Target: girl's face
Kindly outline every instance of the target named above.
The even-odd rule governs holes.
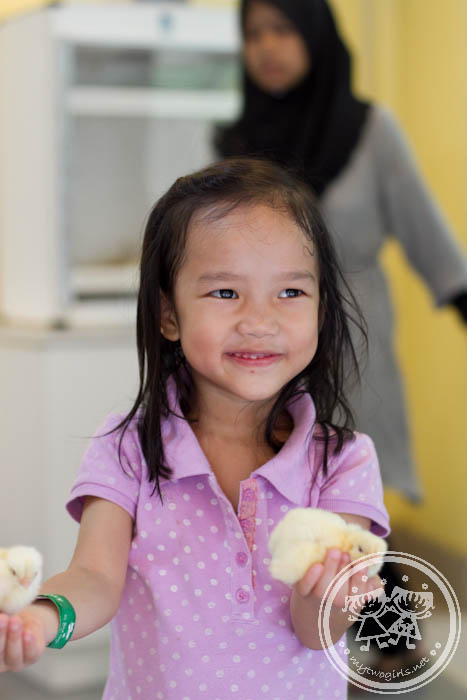
[[[318,341],[319,289],[319,271],[313,244],[289,215],[266,205],[257,203],[249,206],[238,207],[220,218],[208,218],[206,214],[197,217],[189,229],[185,259],[179,271],[174,290],[175,311],[164,300],[162,306],[162,330],[165,337],[173,341],[180,339],[182,349],[191,368],[199,399],[218,399],[218,405],[242,408],[246,402],[268,401],[275,398],[282,387],[308,365],[315,353]]]
[[[249,5],[245,19],[243,53],[246,69],[252,81],[258,85],[264,91],[272,94],[286,91],[294,87],[306,76],[310,69],[310,58],[305,42],[287,16],[274,6],[260,0],[256,0]]]

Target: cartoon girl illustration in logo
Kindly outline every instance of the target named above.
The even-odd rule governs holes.
[[[388,629],[388,634],[396,634],[398,638],[392,638],[388,639],[389,643],[394,645],[398,643],[401,637],[406,637],[406,649],[415,649],[416,645],[409,642],[410,639],[422,640],[419,629],[417,620],[423,619],[432,615],[430,610],[434,609],[433,600],[433,593],[424,591],[424,592],[409,591],[395,586],[392,592],[391,601],[391,606],[399,612],[399,616]]]
[[[367,642],[359,647],[363,651],[368,651],[372,638],[377,642],[380,649],[388,646],[387,640],[383,639],[389,636],[389,632],[380,621],[379,618],[387,611],[386,606],[387,598],[383,588],[379,588],[364,594],[360,594],[346,597],[345,607],[341,610],[349,610],[350,614],[349,619],[354,621],[359,620],[361,621],[355,640],[359,642]],[[364,613],[360,610],[364,605]]]

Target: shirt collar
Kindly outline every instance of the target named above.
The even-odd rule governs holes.
[[[306,505],[309,501],[309,489],[314,468],[313,451],[310,447],[316,416],[315,406],[309,393],[304,393],[287,404],[287,409],[293,418],[294,426],[290,436],[279,452],[267,462],[252,473],[251,477],[258,475],[270,482],[285,498],[297,505]],[[176,415],[170,414],[162,423],[162,435],[166,460],[172,471],[170,482],[187,477],[201,475],[212,475],[213,471],[192,429],[186,420],[176,416],[183,416],[178,400],[175,381],[170,376],[167,386],[169,406]]]

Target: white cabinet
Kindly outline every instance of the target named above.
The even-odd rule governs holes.
[[[0,513],[1,545],[25,544],[37,547],[44,556],[45,578],[60,571],[68,566],[75,544],[78,527],[65,511],[65,505],[83,453],[91,436],[108,413],[128,410],[136,395],[138,376],[134,334],[127,329],[76,329],[55,331],[0,328],[0,460],[1,466]],[[27,675],[62,698],[69,697],[69,691],[105,681],[108,665],[108,629],[103,629],[90,636],[70,644],[60,652],[48,650],[39,662],[27,670]]]
[[[211,143],[213,124],[232,120],[239,111],[237,14],[234,8],[163,2],[157,3],[58,5],[23,16],[0,26],[0,115],[1,188],[0,312],[7,321],[31,321],[42,324],[88,325],[129,322],[137,283],[137,261],[145,218],[152,204],[178,176],[209,163],[215,156]]]

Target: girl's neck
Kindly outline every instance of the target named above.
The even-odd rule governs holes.
[[[219,407],[211,412],[206,405],[197,404],[187,417],[192,421],[192,428],[198,438],[214,441],[218,444],[235,444],[255,450],[265,445],[264,434],[267,420],[272,404],[259,411],[257,407],[255,411],[250,407],[228,411]],[[293,429],[293,420],[288,412],[284,411],[277,421],[274,432],[275,438],[281,442],[285,442]]]

